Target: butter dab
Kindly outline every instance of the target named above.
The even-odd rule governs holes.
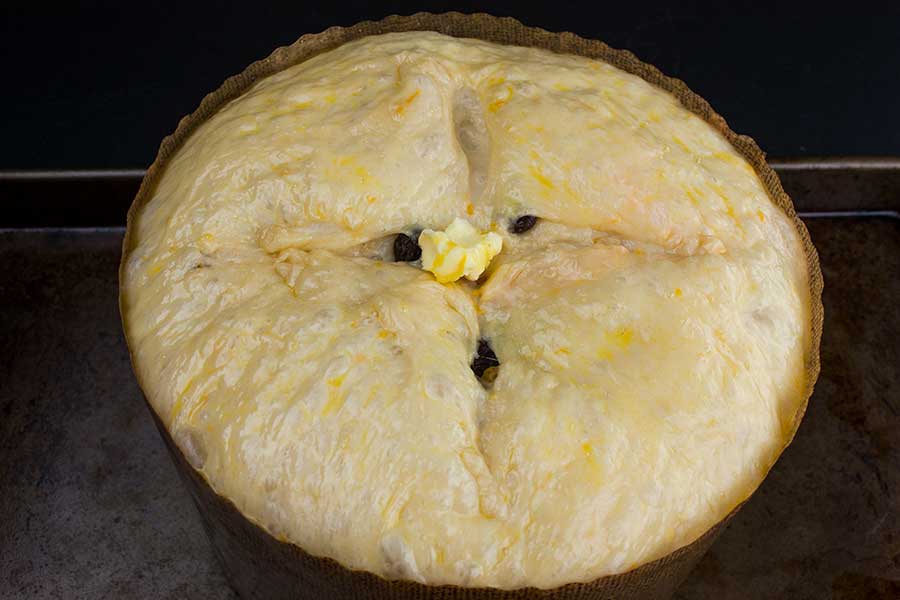
[[[502,237],[494,232],[482,233],[465,220],[457,218],[444,231],[424,230],[420,235],[418,242],[422,250],[422,265],[424,269],[433,273],[439,283],[448,283],[463,277],[473,282],[483,273],[493,258],[500,252],[502,245]]]

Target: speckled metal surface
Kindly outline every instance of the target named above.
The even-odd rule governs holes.
[[[182,488],[134,380],[121,331],[117,301],[117,273],[122,231],[0,232],[0,598],[223,598],[230,593],[189,498]]]
[[[45,230],[0,230],[0,598],[233,598],[186,490],[182,487],[133,378],[121,333],[116,301],[120,229]],[[813,217],[806,222],[820,254],[825,280],[825,335],[822,346],[822,374],[798,435],[756,495],[738,515],[675,596],[683,600],[707,598],[900,598],[900,303],[900,218]],[[824,178],[801,166],[781,173],[800,210],[898,209],[900,176],[891,169],[829,171]],[[877,204],[865,196],[868,189],[883,195]]]

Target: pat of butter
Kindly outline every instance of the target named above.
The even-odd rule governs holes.
[[[456,218],[444,231],[424,230],[420,235],[418,242],[422,250],[422,265],[424,269],[432,272],[439,283],[448,283],[464,277],[474,282],[483,273],[493,258],[500,252],[502,245],[502,238],[494,232],[481,233],[464,219]]]

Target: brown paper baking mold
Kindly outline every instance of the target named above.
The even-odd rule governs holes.
[[[371,573],[347,569],[332,559],[313,556],[295,545],[277,540],[244,516],[228,499],[218,495],[199,472],[188,463],[151,407],[149,407],[163,439],[203,519],[205,529],[233,587],[243,598],[264,599],[332,598],[341,600],[388,599],[494,600],[531,599],[560,600],[593,599],[651,599],[669,597],[739,509],[740,505],[696,540],[659,559],[624,573],[550,589],[523,588],[514,590],[426,585],[409,581],[391,581]],[[350,27],[332,27],[320,33],[305,35],[291,45],[277,49],[269,57],[251,64],[241,73],[226,80],[220,88],[204,98],[196,111],[182,119],[174,133],[162,141],[155,162],[150,166],[128,214],[120,279],[131,244],[132,223],[137,212],[149,199],[169,159],[198,126],[258,80],[341,45],[366,36],[394,32],[423,30],[505,44],[534,47],[601,60],[642,78],[676,97],[682,105],[717,129],[754,168],[773,202],[789,217],[801,238],[807,262],[812,316],[811,344],[807,353],[805,398],[795,417],[785,448],[798,428],[819,372],[819,352],[823,319],[821,296],[823,283],[817,252],[774,171],[765,161],[765,155],[751,138],[734,133],[712,107],[680,81],[666,76],[627,51],[613,49],[599,41],[585,39],[568,32],[556,33],[526,26],[511,17],[500,18],[485,14],[420,13],[409,16],[392,16],[380,21],[365,21]]]

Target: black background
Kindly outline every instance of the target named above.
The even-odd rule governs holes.
[[[900,155],[900,8],[875,14],[861,10],[834,12],[773,10],[754,3],[755,12],[735,10],[728,2],[719,2],[720,11],[673,3],[619,0],[615,3],[545,2],[530,8],[526,3],[467,2],[414,4],[253,2],[194,5],[131,3],[54,8],[29,4],[3,7],[2,47],[5,84],[0,99],[0,170],[20,169],[144,167],[152,161],[160,139],[173,130],[181,116],[193,110],[204,95],[254,60],[306,33],[395,13],[408,14],[422,8],[437,12],[454,9],[514,16],[528,24],[602,39],[614,47],[627,48],[670,75],[682,78],[724,115],[736,132],[752,135],[771,156]]]

